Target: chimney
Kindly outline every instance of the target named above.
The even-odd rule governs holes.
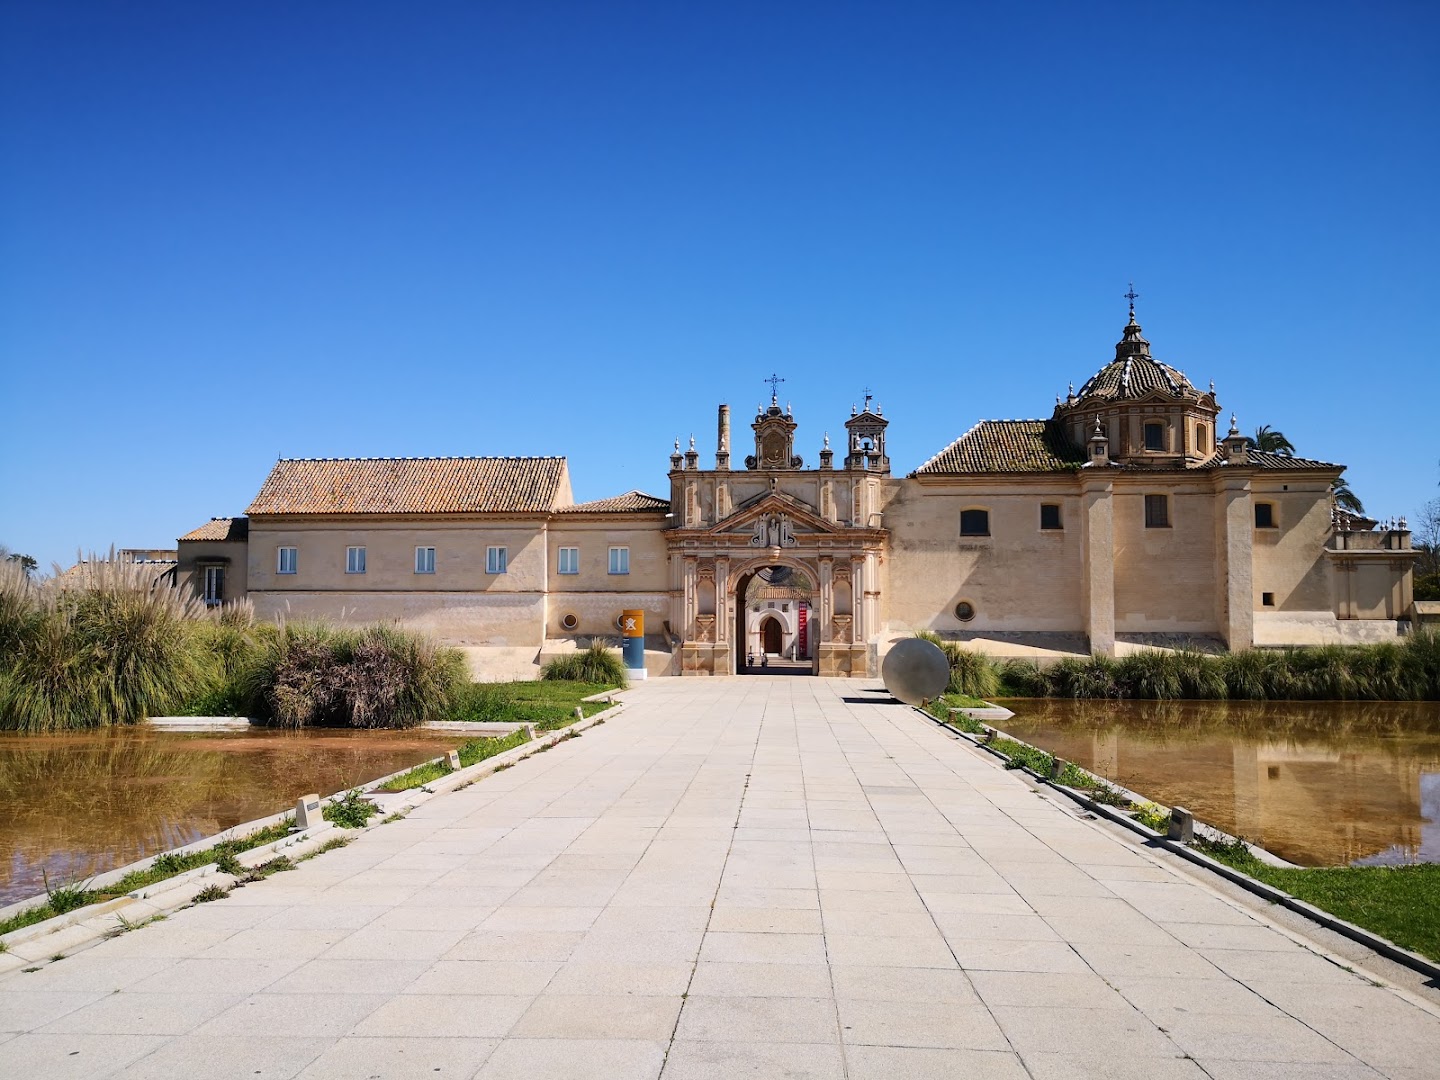
[[[731,428],[730,407],[726,404],[720,404],[718,412],[718,439],[716,459],[716,471],[727,471],[730,466],[730,438]]]

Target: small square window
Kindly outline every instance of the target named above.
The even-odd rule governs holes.
[[[434,574],[436,562],[436,549],[432,547],[416,547],[415,552],[415,574]]]
[[[1040,510],[1040,529],[1045,530],[1061,530],[1063,526],[1061,516],[1061,507],[1057,504],[1042,504]]]
[[[1155,451],[1162,451],[1166,449],[1165,442],[1165,426],[1158,422],[1147,422],[1144,426],[1144,442],[1146,450]]]
[[[1275,528],[1275,517],[1273,504],[1267,503],[1256,503],[1254,506],[1255,528]]]
[[[990,536],[989,515],[987,510],[979,509],[962,510],[961,514],[960,531],[961,536]]]
[[[1269,607],[1274,607],[1275,605],[1274,592],[1262,592],[1262,606]]]
[[[1168,528],[1170,524],[1168,509],[1168,495],[1145,495],[1145,528]]]
[[[560,547],[558,551],[558,573],[564,575],[573,575],[579,573],[579,547]]]
[[[362,546],[352,546],[346,548],[346,574],[364,574],[366,570],[366,548]]]
[[[283,546],[278,548],[277,557],[277,573],[287,575],[296,574],[298,565],[298,548],[291,546]]]
[[[610,547],[609,552],[609,573],[613,575],[628,575],[630,571],[629,554],[629,547]]]
[[[494,575],[505,574],[507,570],[508,551],[505,546],[492,546],[487,548],[486,563],[486,573]]]

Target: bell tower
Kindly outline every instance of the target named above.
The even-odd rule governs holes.
[[[746,469],[777,470],[803,468],[803,459],[794,453],[794,435],[798,426],[788,406],[783,412],[779,406],[776,385],[783,380],[776,376],[771,376],[772,398],[769,409],[757,410],[756,418],[752,425],[755,435],[755,453],[746,457]]]
[[[864,411],[857,411],[852,405],[852,415],[845,425],[849,438],[849,449],[843,465],[848,470],[873,471],[887,476],[890,472],[890,461],[885,451],[885,432],[889,422],[883,418],[883,411],[878,405],[872,409],[872,395],[866,392]]]

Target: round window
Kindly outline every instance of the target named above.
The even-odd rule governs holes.
[[[570,631],[575,630],[578,626],[578,616],[573,613],[565,613],[561,618],[560,622],[563,629]]]
[[[967,601],[960,601],[955,608],[955,615],[957,619],[963,622],[971,621],[976,615],[974,605]]]

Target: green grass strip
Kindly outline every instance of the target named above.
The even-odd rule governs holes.
[[[88,905],[105,902],[202,866],[233,858],[236,854],[285,838],[290,832],[293,822],[288,819],[238,838],[219,842],[212,847],[187,853],[166,853],[156,856],[148,868],[132,871],[111,884],[99,889],[89,889],[83,886],[68,886],[47,888],[48,897],[45,902],[17,913],[0,922],[0,935],[11,932]]]
[[[1440,864],[1421,864],[1391,867],[1276,868],[1259,860],[1241,843],[1228,844],[1196,839],[1195,847],[1218,861],[1356,925],[1372,931],[1408,949],[1440,962],[1440,881]]]
[[[523,728],[502,737],[472,739],[463,744],[458,750],[462,768],[469,766],[525,744],[530,740],[529,732]],[[418,788],[443,777],[452,771],[444,758],[422,764],[392,779],[376,790],[384,792],[398,792]]]

